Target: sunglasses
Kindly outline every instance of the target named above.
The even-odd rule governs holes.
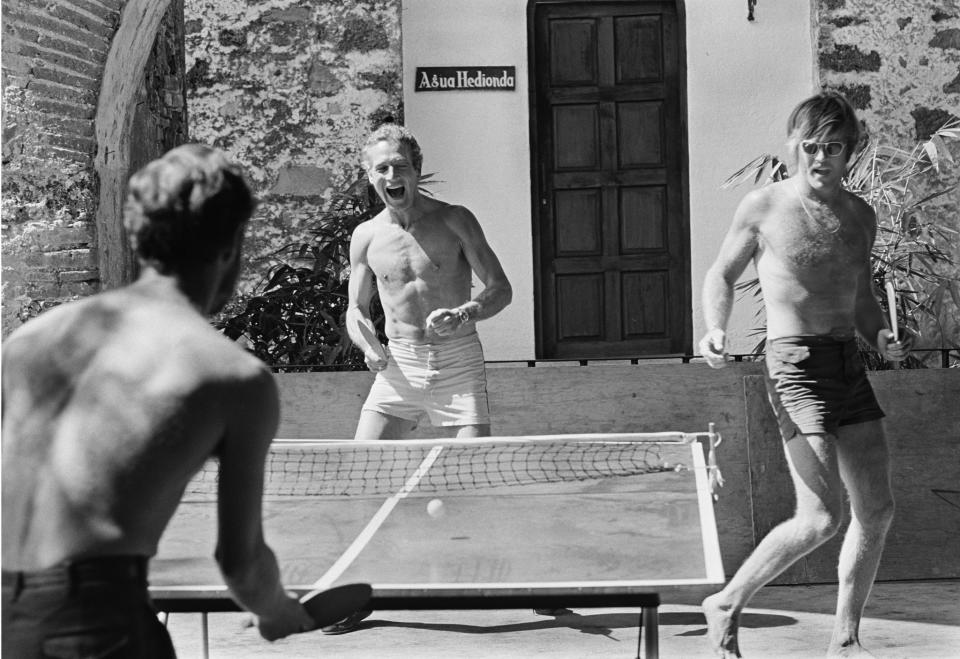
[[[819,142],[807,140],[802,140],[800,145],[804,153],[812,156],[817,154],[820,149],[823,148],[824,154],[829,157],[835,157],[841,155],[845,149],[845,143],[833,141],[831,142]]]

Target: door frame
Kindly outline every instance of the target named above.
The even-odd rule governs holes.
[[[544,358],[544,339],[543,303],[541,297],[542,283],[540,201],[546,187],[541,175],[540,145],[538,135],[538,118],[537,85],[536,12],[539,7],[554,5],[574,5],[611,4],[638,5],[645,0],[527,0],[528,93],[530,154],[531,206],[531,224],[533,253],[534,319],[535,353],[537,358]],[[683,225],[680,230],[684,238],[681,248],[688,272],[692,270],[690,242],[689,153],[687,90],[686,23],[685,0],[672,0],[677,13],[678,56],[677,69],[679,88],[680,124],[678,128],[680,139],[680,190]],[[688,277],[689,285],[676,296],[686,308],[686,317],[680,328],[680,344],[686,354],[692,354],[693,340],[692,277]],[[651,0],[659,3],[664,0]]]

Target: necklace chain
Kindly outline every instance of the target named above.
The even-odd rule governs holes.
[[[840,227],[840,222],[828,205],[825,212],[832,214],[836,220],[831,226],[829,226],[821,220],[817,218],[810,212],[805,203],[802,194],[795,184],[793,187],[803,209],[810,220],[830,233],[836,233]],[[824,204],[820,203],[818,204],[822,206]]]

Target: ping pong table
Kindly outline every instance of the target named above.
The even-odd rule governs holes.
[[[302,593],[358,581],[373,585],[372,610],[415,610],[612,607],[640,608],[637,656],[658,657],[658,593],[666,587],[723,583],[724,577],[713,510],[713,492],[718,478],[714,449],[720,440],[712,424],[706,433],[591,434],[485,438],[477,440],[276,440],[267,459],[263,522],[267,540],[277,554],[286,588]],[[228,594],[212,558],[216,525],[216,464],[211,464],[192,482],[151,564],[151,593],[160,612],[201,612],[206,637],[207,613],[241,610]]]

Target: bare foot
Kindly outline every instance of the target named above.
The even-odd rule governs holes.
[[[839,658],[852,658],[850,657],[864,658],[875,657],[860,645],[859,641],[855,640],[850,640],[845,642],[840,642],[832,641],[827,653],[828,659]]]
[[[722,604],[719,593],[707,597],[701,604],[707,623],[707,635],[714,653],[719,657],[726,659],[737,658],[741,657],[738,645],[737,635],[738,631],[738,615],[732,613],[732,607]]]

